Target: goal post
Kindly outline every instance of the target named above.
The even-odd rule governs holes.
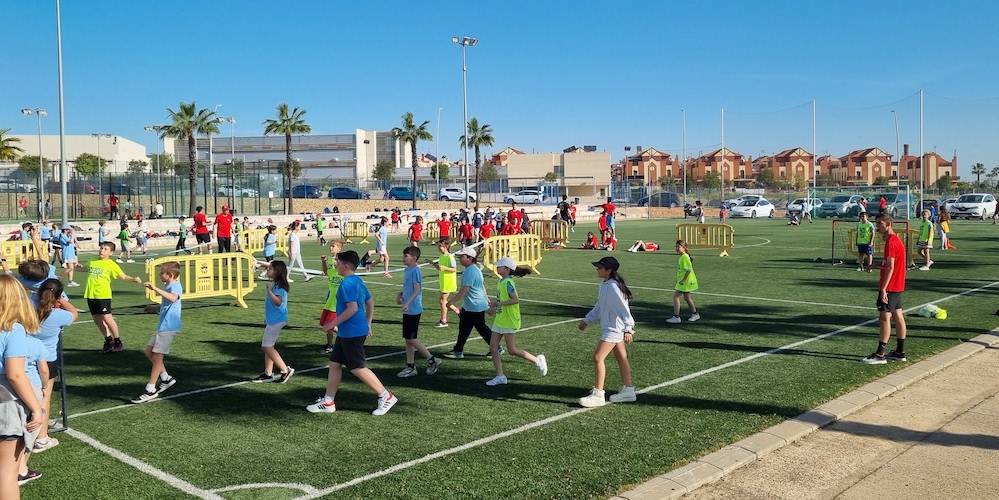
[[[832,265],[848,264],[856,261],[859,257],[856,242],[857,227],[859,220],[837,219],[832,222],[830,254],[830,261]],[[893,221],[893,229],[902,241],[906,249],[906,267],[915,267],[917,255],[916,241],[918,236],[908,221]],[[883,248],[884,240],[876,231],[873,242],[876,257]],[[876,224],[875,220],[871,217],[870,222]]]

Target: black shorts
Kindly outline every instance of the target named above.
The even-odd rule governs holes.
[[[60,361],[58,358],[55,360],[47,363],[49,372],[49,379],[55,379],[59,378],[60,372]]]
[[[211,234],[209,233],[195,233],[196,241],[199,244],[210,243],[211,241]]]
[[[218,244],[220,252],[231,252],[231,237],[218,237]]]
[[[348,370],[352,370],[366,367],[366,356],[364,344],[367,337],[345,338],[338,337],[334,341],[333,349],[330,355],[330,361],[346,366]]]
[[[112,313],[111,303],[111,299],[87,299],[88,308],[91,315],[103,315]]]
[[[876,303],[876,307],[878,311],[885,312],[890,312],[902,309],[902,292],[887,292],[888,303],[881,302],[880,291]]]
[[[271,262],[274,260],[274,256],[264,256],[265,261],[267,262]]]
[[[421,317],[421,314],[410,315],[408,314],[403,314],[402,325],[402,329],[403,339],[408,340],[417,339],[419,326]]]

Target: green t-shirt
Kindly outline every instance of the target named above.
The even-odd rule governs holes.
[[[179,228],[179,236],[184,237],[187,233],[187,225],[184,223],[180,223]]]
[[[129,233],[127,229],[122,229],[118,235],[118,239],[123,243],[127,243],[130,237]]]
[[[440,291],[446,293],[451,293],[457,291],[457,279],[456,260],[453,254],[449,253],[443,253],[439,259],[439,265],[442,267],[449,267],[455,270],[453,271],[447,271],[441,270],[439,278]]]
[[[518,330],[521,328],[521,316],[519,304],[514,304],[500,306],[500,311],[496,314],[493,325],[494,327],[499,328]],[[497,285],[498,296],[499,302],[504,302],[510,299],[512,295],[516,293],[516,287],[512,278],[507,277],[499,281]]]
[[[873,223],[869,222],[862,222],[858,223],[856,237],[856,245],[870,245],[873,241],[874,227]]]
[[[336,269],[335,264],[335,260],[331,260],[327,265],[328,291],[328,295],[323,309],[330,311],[336,311],[336,305],[337,303],[336,296],[339,286],[343,279]]]
[[[316,223],[316,228],[319,233],[322,233],[326,228],[326,223],[323,219],[319,219]]]
[[[932,244],[934,238],[933,223],[928,220],[922,220],[920,224],[918,243]]]
[[[685,253],[680,255],[678,262],[678,266],[676,276],[675,290],[683,292],[691,292],[698,289],[698,282],[692,266],[692,262],[689,254]],[[689,271],[689,276],[685,283],[680,283],[684,276]]]
[[[89,273],[84,292],[84,299],[112,299],[112,293],[111,282],[124,274],[120,266],[114,261],[110,259],[104,260],[94,260],[89,263]]]

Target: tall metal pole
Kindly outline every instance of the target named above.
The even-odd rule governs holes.
[[[36,108],[35,113],[37,116],[37,132],[39,156],[38,190],[38,197],[39,219],[40,222],[45,219],[44,210],[45,206],[44,201],[44,168],[42,154],[42,139],[41,126],[42,110]]]
[[[440,192],[440,160],[439,151],[440,129],[441,114],[443,107],[438,108],[437,124],[434,142],[435,142],[435,162],[434,169],[436,172],[436,181],[438,196]],[[467,190],[466,192],[466,198],[467,196]]]
[[[465,138],[464,145],[464,187],[466,195],[464,204],[466,211],[469,207],[469,198],[468,194],[469,190],[468,150],[469,135],[467,105],[467,76],[466,53],[467,44],[461,43],[462,53],[462,72],[463,94],[463,134]]]
[[[812,121],[812,154],[811,171],[810,173],[812,177],[812,198],[816,198],[817,180],[818,175],[816,171],[817,158],[816,143],[816,102],[814,98],[812,101],[811,115]],[[815,202],[812,200],[806,200],[811,209],[810,220],[815,220]]]
[[[61,37],[61,4],[60,0],[56,0],[56,20],[57,42],[58,94],[59,109],[60,163],[61,196],[62,200],[61,207],[61,224],[68,224],[69,217],[69,213],[67,201],[67,194],[68,190],[67,181],[68,173],[65,158],[65,142],[64,138],[65,130],[65,112],[64,108],[63,75],[62,50]]]
[[[685,204],[687,201],[687,164],[686,141],[686,115],[685,110],[682,110],[682,158],[683,180],[683,200]]]
[[[721,199],[720,203],[724,201],[724,188],[725,184],[724,179],[724,171],[725,149],[725,143],[724,134],[725,130],[724,121],[724,108],[721,108],[721,150],[720,148],[721,162],[719,166],[721,192]]]
[[[918,205],[922,211],[925,186],[924,187],[925,176],[925,164],[923,138],[924,128],[924,99],[923,90],[919,89],[919,145],[920,155],[919,159],[920,189],[920,204]]]
[[[896,156],[897,160],[896,179],[896,186],[898,187],[900,184],[900,177],[902,165],[902,158],[900,154],[900,137],[897,116],[895,110],[890,110],[893,118],[896,138]]]

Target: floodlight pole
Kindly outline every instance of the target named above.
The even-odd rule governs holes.
[[[920,190],[920,211],[923,207],[925,185],[924,187],[925,173],[925,164],[923,138],[924,128],[924,97],[923,90],[919,89],[919,142],[920,156],[919,160]]]
[[[44,169],[42,151],[42,142],[41,119],[48,114],[44,108],[26,108],[21,108],[21,113],[26,116],[36,115],[37,121],[37,129],[38,151],[39,170],[37,180],[37,186],[38,198],[37,203],[39,218],[39,222],[45,219],[44,210]]]
[[[464,131],[463,135],[465,139],[464,144],[464,171],[465,198],[465,205],[466,211],[469,207],[469,181],[468,158],[468,149],[469,135],[467,105],[467,78],[466,47],[477,45],[478,39],[466,36],[459,37],[454,35],[451,42],[461,46],[462,58],[463,109],[463,127]],[[414,157],[413,162],[417,161]]]
[[[898,123],[897,116],[895,110],[890,110],[893,118],[896,138],[896,155],[897,159],[896,182],[896,187],[898,187],[900,183],[900,173],[902,166],[901,162],[902,158],[900,154],[900,139]]]
[[[57,63],[58,83],[59,123],[61,195],[62,199],[61,208],[61,224],[68,224],[69,217],[69,213],[67,201],[68,195],[67,179],[68,175],[65,157],[65,121],[63,71],[62,55],[61,32],[61,4],[60,0],[56,0]]]
[[[719,167],[720,181],[720,196],[721,194],[720,203],[720,207],[724,200],[724,177],[725,143],[724,134],[725,130],[724,119],[724,108],[721,108],[721,148],[720,150],[721,160]]]
[[[685,109],[681,109],[682,117],[682,158],[683,180],[683,200],[686,205],[687,199],[687,164],[686,141],[686,116]]]
[[[440,195],[440,190],[441,186],[440,179],[440,160],[439,151],[440,129],[441,112],[444,108],[439,106],[438,110],[436,131],[434,139],[435,145],[435,163],[434,168],[437,188],[438,194],[437,192],[438,198]],[[466,190],[466,199],[468,195]]]
[[[811,175],[813,179],[812,188],[812,198],[816,198],[817,184],[817,167],[816,124],[816,100],[813,98],[811,107],[812,129],[812,164]],[[810,204],[811,212],[811,220],[814,220],[815,216],[815,204],[814,200],[809,200],[805,200]]]

